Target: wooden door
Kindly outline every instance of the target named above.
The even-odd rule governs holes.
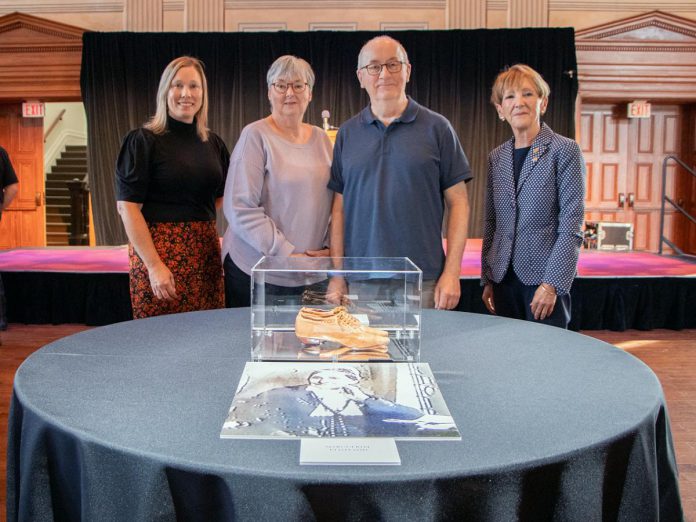
[[[629,128],[629,148],[628,167],[631,172],[628,177],[631,183],[627,187],[627,203],[633,212],[632,221],[634,225],[634,249],[656,251],[659,247],[660,221],[660,212],[662,192],[662,163],[666,155],[679,155],[680,145],[681,120],[679,107],[670,105],[653,106],[651,118],[631,120]],[[666,194],[674,199],[679,199],[675,192],[677,171],[675,163],[671,163],[667,168],[666,187]],[[665,215],[665,236],[674,238],[674,211],[670,206]]]
[[[19,181],[19,192],[8,209],[3,214],[0,224],[0,249],[30,246],[45,246],[44,176],[43,171],[43,118],[23,118],[21,114],[21,103],[14,104],[0,104],[0,144],[7,150]]]
[[[627,152],[626,148],[628,128],[627,119],[618,117],[612,105],[583,105],[581,113],[580,132],[580,144],[587,167],[586,190],[586,220],[593,221],[627,222],[625,203],[627,169],[626,168]]]
[[[583,106],[581,113],[580,141],[587,165],[586,221],[632,222],[634,235],[633,248],[637,250],[658,251],[659,237],[662,173],[662,161],[666,155],[679,153],[680,147],[681,119],[680,107],[675,105],[653,105],[651,118],[645,119],[627,119],[625,105],[589,104]],[[675,199],[675,167],[671,166],[668,170],[666,193]],[[665,236],[672,237],[674,211],[668,209],[665,220]]]

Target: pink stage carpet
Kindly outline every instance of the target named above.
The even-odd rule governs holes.
[[[128,273],[128,261],[127,246],[119,247],[103,247],[43,248],[17,249],[0,252],[0,272],[23,272],[108,273]],[[577,275],[582,278],[641,277],[696,277],[696,263],[672,257],[643,252],[607,252],[592,250],[583,250],[580,255]],[[460,276],[465,279],[480,278],[481,239],[470,239],[463,257]]]
[[[80,323],[91,325],[102,325],[132,319],[129,294],[127,247],[89,247],[18,249],[0,252],[0,268],[6,292],[10,322],[43,324]],[[615,252],[581,251],[577,276],[571,292],[572,309],[571,330],[609,329],[696,328],[696,263],[671,257],[641,252]],[[482,303],[479,282],[481,239],[468,240],[461,268],[461,298],[457,310],[466,312],[487,313]]]
[[[33,272],[98,273],[127,273],[129,268],[127,247],[121,246],[119,247],[109,247],[35,248],[15,249],[0,252],[0,272],[12,272],[29,271]]]

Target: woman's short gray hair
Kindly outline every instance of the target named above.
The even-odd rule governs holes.
[[[267,72],[267,84],[269,88],[279,79],[282,78],[290,82],[297,78],[304,80],[308,85],[309,89],[312,90],[315,82],[315,75],[309,63],[303,59],[292,55],[284,55],[275,60]]]

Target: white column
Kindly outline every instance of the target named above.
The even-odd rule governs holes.
[[[529,27],[548,27],[548,0],[508,0],[508,27],[512,28]]]
[[[467,29],[486,28],[487,18],[487,0],[447,0],[446,5],[446,21],[448,29]]]
[[[185,0],[184,17],[184,31],[211,32],[217,31],[220,32],[224,30],[224,0]]]
[[[149,32],[161,32],[163,28],[163,11],[162,0],[124,0],[124,29],[128,31]]]

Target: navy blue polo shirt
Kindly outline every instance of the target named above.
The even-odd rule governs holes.
[[[408,257],[423,271],[424,280],[437,279],[442,271],[445,259],[441,238],[444,209],[444,191],[459,182],[471,180],[472,176],[469,164],[455,131],[445,117],[420,105],[409,97],[407,107],[402,115],[387,127],[373,115],[369,106],[340,127],[336,139],[329,188],[343,195],[345,225],[344,248],[346,257]]]

